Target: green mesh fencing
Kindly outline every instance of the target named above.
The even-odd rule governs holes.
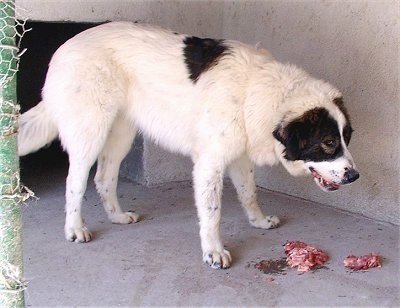
[[[19,159],[17,153],[17,123],[19,112],[16,96],[16,74],[18,70],[18,59],[21,54],[19,50],[19,42],[22,36],[26,32],[24,28],[25,23],[16,20],[14,0],[0,0],[0,7],[0,307],[24,307],[24,290],[26,286],[22,273],[22,247],[21,230],[22,226],[21,217],[21,205],[26,195],[21,190],[19,174]]]

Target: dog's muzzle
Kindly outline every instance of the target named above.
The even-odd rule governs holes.
[[[352,168],[345,168],[344,173],[342,177],[335,179],[337,180],[330,178],[324,178],[315,168],[311,167],[309,167],[309,169],[316,183],[322,190],[327,191],[334,191],[339,189],[341,185],[349,184],[355,181],[360,177],[359,173],[356,169]],[[331,171],[332,175],[336,172]]]

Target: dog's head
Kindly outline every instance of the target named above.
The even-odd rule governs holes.
[[[328,191],[332,191],[336,190],[343,184],[348,184],[353,182],[359,178],[359,174],[355,167],[353,159],[347,148],[350,141],[353,130],[348,115],[341,98],[336,98],[328,104],[318,106],[314,106],[306,110],[300,115],[288,116],[277,125],[272,135],[279,141],[276,148],[279,153],[281,162],[291,175],[310,174],[321,189]]]

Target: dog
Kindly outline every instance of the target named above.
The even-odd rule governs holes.
[[[131,148],[135,135],[139,132],[168,150],[190,156],[194,163],[193,176],[195,199],[199,221],[201,245],[204,262],[214,268],[229,268],[232,261],[229,251],[225,249],[220,237],[221,201],[224,173],[227,171],[237,191],[240,202],[252,226],[266,229],[278,227],[280,220],[275,216],[265,216],[257,203],[254,166],[282,164],[293,176],[308,175],[325,191],[337,190],[341,185],[354,182],[359,176],[348,147],[353,130],[340,92],[328,83],[313,78],[296,66],[277,62],[268,51],[231,40],[221,40],[189,36],[149,25],[124,22],[112,22],[86,30],[64,43],[54,54],[49,65],[40,103],[20,116],[18,143],[20,156],[36,151],[58,137],[69,156],[69,169],[66,183],[65,234],[67,241],[88,242],[93,237],[82,220],[81,205],[91,167],[97,161],[95,184],[109,218],[113,223],[126,224],[139,221],[138,213],[121,211],[116,192],[120,163]]]

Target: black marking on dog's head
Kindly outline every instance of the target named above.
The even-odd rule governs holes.
[[[351,126],[350,121],[350,117],[344,105],[343,98],[341,97],[337,98],[336,97],[333,101],[334,103],[340,110],[343,114],[346,120],[346,124],[343,130],[343,134],[344,140],[347,146],[349,144],[351,137],[352,134],[354,130],[353,129]]]
[[[206,38],[204,39],[192,36],[193,37],[186,37],[183,42],[184,42],[184,52],[185,62],[189,71],[190,79],[195,83],[199,78],[201,74],[217,64],[219,59],[229,51],[229,48],[225,45],[223,40],[218,40]]]
[[[325,108],[315,108],[305,113],[300,117],[285,125],[279,124],[273,132],[274,137],[285,146],[285,151],[284,155],[285,159],[292,161],[298,160],[319,162],[317,161],[329,161],[343,155],[343,148],[341,142],[341,137],[337,121],[333,118]],[[347,136],[349,142],[351,135],[351,127],[349,123],[345,128]]]

